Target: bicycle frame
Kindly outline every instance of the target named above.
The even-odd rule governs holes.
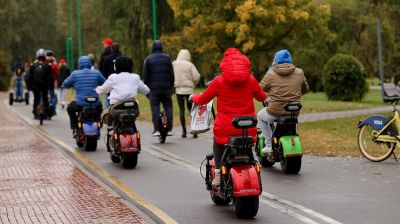
[[[363,126],[364,125],[370,125],[374,130],[371,134],[375,141],[391,143],[395,143],[400,142],[400,134],[399,136],[398,131],[400,128],[400,117],[399,113],[395,108],[393,118],[392,118],[388,121],[387,117],[377,115],[369,117],[364,120],[359,122],[358,126],[359,128]],[[395,130],[392,129],[394,128]],[[388,130],[391,129],[393,130]]]
[[[400,126],[400,118],[399,114],[397,110],[396,111],[395,109],[393,118],[388,122],[385,125],[381,130],[376,133],[374,133],[373,131],[372,136],[376,137],[377,142],[378,141],[385,142],[394,142],[392,143],[400,142],[400,135],[397,134],[397,137],[396,135],[392,136],[391,135],[383,134],[382,133],[387,130],[388,127],[393,123],[397,130],[399,130]]]

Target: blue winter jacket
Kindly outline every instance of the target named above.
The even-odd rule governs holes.
[[[143,68],[143,74],[144,82],[150,89],[152,93],[163,91],[167,91],[167,92],[172,94],[172,92],[174,85],[174,73],[171,58],[166,54],[162,52],[162,46],[161,41],[157,40],[153,42],[152,49],[152,54],[148,56],[145,60]]]
[[[63,86],[67,88],[74,87],[75,89],[76,95],[75,99],[77,104],[80,106],[101,105],[101,101],[99,100],[99,96],[94,89],[98,86],[102,85],[105,81],[105,79],[101,73],[97,70],[91,70],[91,65],[92,63],[90,58],[86,56],[81,56],[78,61],[79,69],[72,72],[72,74],[63,82]],[[90,96],[93,97],[97,97],[98,99],[95,104],[86,102],[85,98]]]

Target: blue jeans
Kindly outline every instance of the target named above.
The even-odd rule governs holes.
[[[269,114],[268,115],[267,108],[263,108],[257,113],[257,117],[258,121],[257,126],[261,129],[262,133],[265,138],[265,145],[271,148],[272,144],[271,140],[272,136],[272,130],[270,124],[271,122],[275,121],[278,117],[273,116]]]
[[[19,77],[15,78],[14,82],[15,84],[15,93],[16,97],[23,97],[23,77]]]
[[[106,94],[104,97],[104,109],[110,108],[108,107],[110,106],[108,96],[109,98],[109,94]]]

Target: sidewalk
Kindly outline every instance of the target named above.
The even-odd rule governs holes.
[[[360,109],[354,110],[340,111],[332,112],[310,113],[300,114],[299,117],[299,123],[311,122],[314,121],[329,120],[338,118],[351,117],[353,116],[368,115],[386,112],[390,112],[393,111],[393,106],[386,106],[384,107],[374,108]]]
[[[144,223],[144,220],[140,217],[114,193],[108,191],[85,173],[59,150],[35,134],[34,130],[6,109],[3,103],[4,95],[1,93],[0,114],[1,119],[0,128],[0,223],[97,223]]]

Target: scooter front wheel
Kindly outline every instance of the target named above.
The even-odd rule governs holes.
[[[259,203],[259,196],[250,196],[248,197],[235,197],[233,203],[233,208],[237,217],[240,218],[246,219],[253,218],[258,213]]]
[[[225,206],[229,204],[231,200],[229,199],[224,199],[218,195],[217,194],[217,193],[213,191],[213,189],[210,190],[210,195],[213,202],[217,205]]]

